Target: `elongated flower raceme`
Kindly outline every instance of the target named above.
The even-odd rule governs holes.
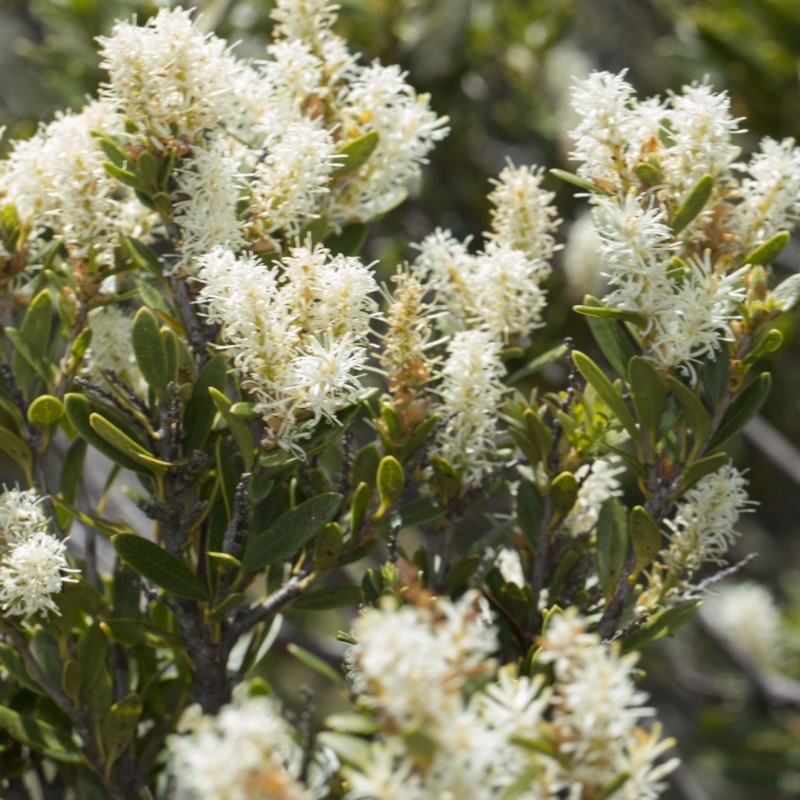
[[[500,357],[500,342],[486,331],[473,330],[456,333],[448,345],[448,355],[441,368],[441,383],[437,389],[442,401],[439,410],[446,422],[436,441],[436,452],[462,471],[466,485],[477,485],[485,473],[492,468],[498,430],[497,410],[502,401],[505,388],[500,380],[506,371]]]
[[[53,597],[61,591],[64,582],[72,580],[66,556],[66,544],[50,534],[48,521],[41,507],[41,499],[34,490],[23,491],[11,488],[0,495],[0,614],[7,619],[25,618],[38,614],[60,613]]]
[[[208,320],[221,324],[223,347],[264,421],[264,443],[286,448],[302,456],[301,441],[311,435],[311,427],[323,418],[335,423],[338,410],[357,399],[364,388],[360,378],[367,359],[367,340],[371,318],[378,310],[372,295],[378,288],[370,272],[358,259],[332,255],[323,247],[294,247],[284,259],[267,266],[250,254],[240,257],[219,248],[199,260],[200,300]]]

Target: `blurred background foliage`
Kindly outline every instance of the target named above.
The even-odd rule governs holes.
[[[435,110],[450,117],[452,134],[434,153],[424,183],[407,203],[373,228],[365,253],[385,275],[414,252],[407,246],[440,225],[481,245],[481,233],[488,225],[488,183],[509,158],[516,164],[536,163],[569,170],[570,84],[591,69],[625,70],[642,96],[678,89],[684,83],[705,79],[730,93],[734,115],[748,118],[741,148],[749,152],[764,134],[780,139],[800,132],[800,4],[795,0],[437,0],[342,0],[338,29],[366,59],[401,64],[418,90],[431,93]],[[675,775],[668,797],[689,800],[763,800],[800,796],[800,702],[778,702],[742,674],[697,622],[679,640],[658,644],[644,655],[649,687],[670,734],[677,736],[684,765]],[[95,37],[109,32],[114,20],[135,15],[143,22],[159,5],[145,0],[3,0],[0,4],[0,126],[7,126],[0,153],[16,138],[25,138],[62,108],[79,108],[104,77],[97,63]],[[745,573],[769,587],[782,606],[788,656],[783,671],[789,678],[800,679],[800,360],[797,319],[783,319],[786,346],[770,360],[775,386],[763,416],[735,446],[736,461],[750,467],[751,494],[759,504],[734,555],[760,554]],[[590,246],[581,248],[576,238],[565,251],[572,261],[551,278],[549,319],[534,345],[543,351],[566,336],[589,348],[585,326],[569,308],[593,284]],[[270,0],[205,0],[195,3],[209,28],[236,42],[238,54],[258,59],[270,34]],[[563,218],[562,238],[566,242],[582,208],[569,188],[550,178]],[[795,239],[775,267],[781,277],[800,268],[800,245]],[[272,661],[265,674],[278,685],[285,681]],[[554,387],[565,377],[556,368],[548,376]]]

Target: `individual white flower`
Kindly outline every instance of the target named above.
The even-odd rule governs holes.
[[[617,476],[626,471],[618,458],[612,456],[607,459],[597,459],[580,467],[575,473],[575,478],[580,483],[576,502],[561,524],[561,528],[574,536],[592,533],[597,523],[601,507],[608,498],[622,496],[622,489]]]
[[[501,245],[525,252],[531,259],[549,262],[556,247],[553,233],[559,223],[556,209],[552,204],[555,194],[542,190],[543,168],[516,166],[509,164],[492,183],[496,186],[488,197],[495,207],[492,213],[492,230],[489,237]],[[547,274],[543,272],[540,279],[546,278]]]
[[[465,485],[477,485],[485,473],[493,464],[492,457],[496,449],[497,423],[497,410],[501,404],[505,390],[501,380],[506,371],[500,356],[500,342],[489,333],[480,329],[455,333],[448,346],[448,355],[441,368],[441,382],[437,390],[441,399],[439,410],[446,422],[436,439],[436,452],[462,471]]]
[[[759,152],[755,153],[748,164],[740,167],[746,169],[747,175],[741,185],[741,201],[732,212],[732,225],[739,235],[738,245],[745,254],[782,230],[791,230],[800,218],[800,148],[795,147],[795,140],[790,137],[779,142],[768,137],[761,140]]]
[[[110,37],[99,37],[101,48],[101,67],[109,71],[109,82],[101,86],[100,95],[124,117],[135,133],[143,137],[146,143],[158,149],[165,148],[171,141],[182,138],[191,144],[197,142],[204,131],[217,128],[222,117],[218,103],[225,103],[230,85],[226,79],[238,68],[224,41],[210,34],[204,34],[192,20],[190,11],[177,8],[172,10],[162,9],[143,26],[121,21],[115,24]]]
[[[717,593],[708,595],[704,601],[701,612],[706,621],[739,652],[758,666],[768,669],[775,669],[780,663],[784,655],[784,644],[780,611],[771,593],[763,586],[754,582],[748,581],[737,584],[722,586]]]
[[[92,333],[91,347],[86,356],[86,373],[102,385],[104,369],[115,373],[140,395],[145,396],[148,387],[138,367],[132,345],[133,318],[115,305],[107,305],[92,312],[89,318],[89,327]]]
[[[175,223],[180,227],[181,243],[180,251],[182,266],[191,270],[194,259],[209,252],[217,245],[236,252],[244,246],[243,225],[238,216],[238,205],[242,192],[237,163],[226,141],[221,137],[215,137],[208,141],[197,145],[173,173],[176,185],[176,200],[173,206]]]
[[[492,667],[490,657],[498,645],[494,628],[483,623],[476,604],[476,593],[470,592],[456,602],[440,599],[428,605],[398,607],[387,598],[380,608],[365,608],[354,623],[353,634],[358,643],[349,649],[346,657],[351,681],[365,704],[375,709],[396,729],[439,730],[461,704],[461,692],[468,679],[482,674]]]
[[[701,478],[680,500],[674,517],[665,521],[669,534],[669,547],[662,552],[665,562],[676,576],[685,573],[689,575],[700,567],[704,562],[723,563],[727,551],[739,535],[734,528],[740,516],[750,504],[746,490],[746,482],[742,473],[729,463],[712,473]]]
[[[169,797],[178,800],[310,800],[310,794],[300,781],[302,753],[295,739],[295,733],[281,716],[276,703],[272,698],[260,696],[245,699],[224,707],[217,716],[202,717],[190,733],[172,735],[168,741],[170,788]]]

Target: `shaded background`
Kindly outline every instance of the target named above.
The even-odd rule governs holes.
[[[747,117],[748,133],[738,141],[744,152],[752,150],[761,136],[792,137],[800,130],[800,4],[795,0],[637,0],[344,0],[337,29],[365,59],[401,64],[418,90],[430,93],[435,110],[450,117],[452,133],[434,152],[424,180],[409,201],[373,227],[364,258],[379,259],[386,275],[397,262],[414,256],[409,246],[439,225],[478,243],[487,224],[489,180],[510,159],[517,164],[535,163],[568,169],[569,86],[591,69],[624,70],[643,97],[706,78],[730,93],[735,116]],[[650,648],[643,658],[651,694],[669,733],[678,737],[684,766],[675,776],[668,797],[689,800],[760,800],[800,797],[800,708],[769,703],[692,622],[677,639]],[[744,535],[732,558],[758,551],[745,574],[769,586],[783,607],[788,652],[785,674],[800,679],[800,407],[800,340],[796,317],[779,320],[787,343],[770,361],[775,386],[762,416],[731,448],[738,465],[749,467],[750,490],[759,508],[744,521]],[[157,4],[132,0],[0,0],[0,125],[8,126],[0,151],[6,153],[10,139],[25,138],[62,108],[79,108],[104,77],[97,66],[95,36],[108,33],[114,20],[136,14],[141,22],[156,10]],[[268,0],[210,0],[196,3],[208,28],[240,44],[237,53],[259,58],[270,33]],[[583,350],[590,347],[585,326],[569,307],[593,286],[568,281],[558,262],[551,281],[548,325],[539,333],[541,351],[570,335]],[[549,178],[563,218],[562,241],[582,209],[569,188]],[[794,240],[775,267],[780,278],[800,268],[800,246]],[[282,683],[280,660],[267,669],[270,679]],[[315,633],[290,615],[288,623]],[[556,369],[549,375],[555,386],[561,376]]]

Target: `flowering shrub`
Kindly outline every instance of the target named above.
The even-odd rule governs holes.
[[[769,391],[769,373],[751,374],[757,362],[781,344],[775,318],[795,305],[800,281],[771,285],[768,266],[787,243],[798,214],[798,148],[767,139],[747,164],[741,164],[727,97],[704,84],[641,102],[623,75],[596,73],[575,86],[574,174],[555,171],[588,197],[610,292],[580,304],[606,365],[565,343],[540,354],[534,332],[543,325],[558,219],[541,168],[507,165],[488,197],[494,208],[481,250],[437,228],[387,282],[358,257],[370,221],[402,202],[447,125],[394,67],[361,64],[334,30],[335,11],[320,0],[279,0],[274,38],[262,62],[245,62],[183,10],[162,11],[143,26],[121,21],[99,45],[109,81],[81,112],[62,115],[13,148],[0,167],[0,302],[5,323],[0,388],[0,444],[26,488],[6,488],[0,501],[0,724],[10,743],[0,751],[0,776],[7,789],[85,798],[547,798],[645,800],[658,797],[677,762],[637,683],[637,651],[680,628],[697,611],[713,578],[698,578],[702,565],[724,565],[739,516],[748,509],[745,477],[723,448],[760,409]],[[284,615],[349,607],[353,629],[338,636],[349,647],[334,664],[293,642],[292,652],[340,686],[347,709],[317,723],[289,719],[256,668],[271,659]],[[570,369],[561,391],[541,392],[536,373],[559,361]],[[115,512],[122,487],[147,519]],[[92,502],[85,488],[100,472],[102,497]],[[85,544],[69,556],[68,536]]]

